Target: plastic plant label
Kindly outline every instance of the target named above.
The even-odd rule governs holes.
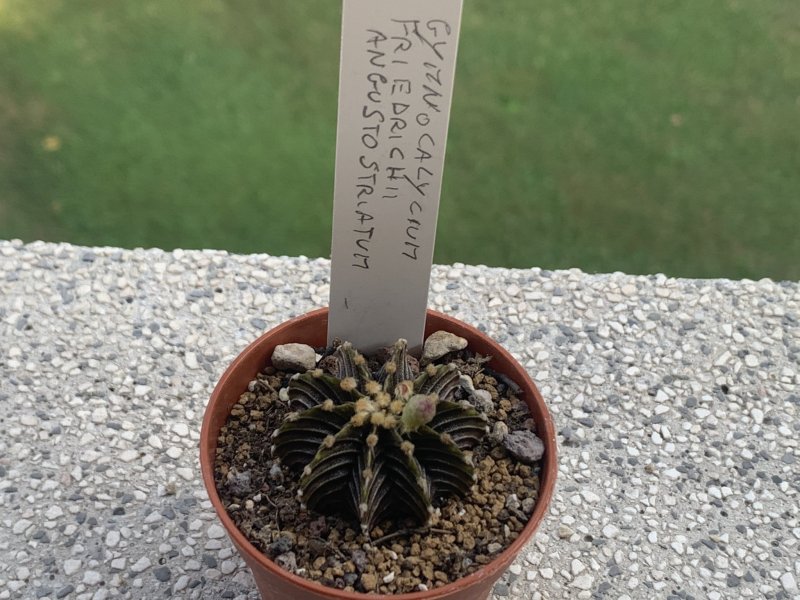
[[[329,327],[327,340],[348,339],[364,352],[390,345],[399,338],[407,339],[412,350],[418,350],[422,342],[436,229],[463,0],[344,0],[342,35],[334,203]]]

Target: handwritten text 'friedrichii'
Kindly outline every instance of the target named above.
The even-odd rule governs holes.
[[[435,224],[435,205],[430,209],[432,223],[425,221],[429,187],[435,176],[432,161],[443,152],[445,141],[435,139],[430,125],[438,119],[448,118],[443,91],[442,70],[447,45],[451,42],[452,29],[448,22],[438,19],[425,21],[393,19],[385,29],[366,29],[365,58],[369,63],[361,118],[357,181],[355,187],[355,246],[352,266],[364,269],[370,269],[370,249],[381,227],[397,227],[396,223],[375,224],[376,205],[380,202],[404,202],[403,216],[399,225],[405,229],[399,253],[407,259],[415,261],[421,244],[420,231]]]

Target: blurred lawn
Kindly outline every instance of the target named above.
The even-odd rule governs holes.
[[[665,272],[672,275],[800,279],[800,3],[795,0],[503,0],[466,0],[437,246],[436,260],[511,266],[578,267],[591,271]],[[96,245],[226,248],[233,251],[329,255],[338,64],[339,0],[173,0],[113,2],[106,0],[0,0],[0,238],[46,239]]]

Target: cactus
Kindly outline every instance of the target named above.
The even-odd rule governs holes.
[[[487,431],[486,418],[468,404],[452,401],[453,393],[460,384],[460,374],[454,365],[429,365],[416,377],[408,358],[406,340],[400,340],[393,346],[390,358],[373,377],[365,358],[348,343],[341,344],[334,353],[335,376],[318,369],[293,376],[279,394],[292,411],[273,435],[272,454],[285,466],[302,468],[298,496],[305,507],[327,514],[340,514],[357,520],[365,534],[385,518],[411,517],[420,524],[428,523],[436,503],[452,495],[464,495],[470,490],[475,478],[470,451]]]

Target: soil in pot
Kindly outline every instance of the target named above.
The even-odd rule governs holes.
[[[297,495],[300,473],[275,463],[270,453],[272,432],[280,426],[289,408],[278,396],[292,374],[265,367],[234,406],[219,436],[215,467],[216,486],[224,506],[233,521],[254,546],[284,568],[296,574],[331,587],[357,592],[404,593],[440,587],[467,575],[491,561],[517,538],[530,517],[538,495],[540,462],[512,456],[506,446],[512,446],[509,432],[526,431],[535,433],[536,427],[526,404],[515,396],[516,384],[491,370],[484,359],[467,349],[445,356],[440,362],[452,362],[471,379],[476,392],[460,389],[456,398],[471,402],[488,417],[489,432],[472,452],[478,480],[467,497],[453,497],[444,502],[428,527],[420,527],[408,521],[385,522],[372,530],[368,539],[357,525],[339,517],[322,515],[301,508]],[[321,349],[320,354],[329,354],[331,349]]]

